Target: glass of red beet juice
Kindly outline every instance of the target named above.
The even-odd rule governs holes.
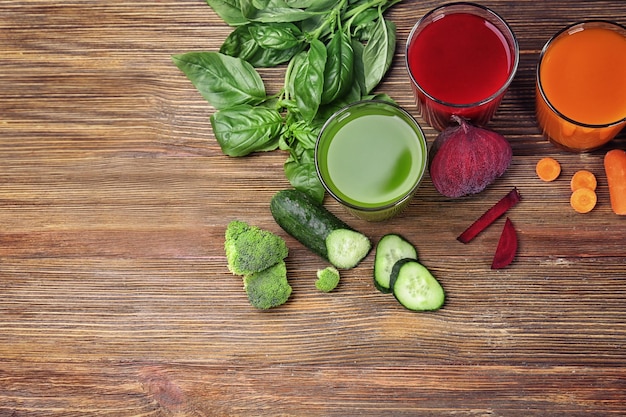
[[[452,115],[458,115],[477,125],[485,125],[490,121],[515,75],[519,60],[519,48],[517,40],[509,25],[496,13],[484,6],[466,2],[444,4],[432,10],[418,21],[411,31],[407,42],[405,58],[418,108],[423,118],[436,130],[443,130],[450,124]]]

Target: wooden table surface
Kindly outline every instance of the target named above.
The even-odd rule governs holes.
[[[337,291],[325,295],[314,289],[315,271],[326,264],[284,233],[272,219],[268,205],[272,194],[289,186],[281,168],[286,156],[279,151],[236,159],[222,155],[208,121],[213,110],[172,62],[170,55],[195,50],[217,50],[231,30],[202,0],[106,1],[3,0],[0,24],[0,416],[530,416],[625,415],[626,407],[626,218],[612,214],[602,162],[603,154],[612,147],[626,148],[624,131],[606,148],[587,154],[562,153],[541,136],[534,117],[534,73],[540,49],[551,35],[569,23],[588,18],[607,18],[626,25],[625,1],[483,1],[510,22],[521,47],[519,71],[491,127],[506,136],[514,149],[513,163],[505,175],[480,195],[453,201],[438,195],[427,176],[409,208],[399,217],[383,223],[369,223],[349,217],[332,200],[325,203],[330,210],[376,241],[385,233],[401,232],[416,244],[421,260],[441,282],[448,295],[443,310],[413,314],[372,286],[373,252],[355,269],[345,272]],[[223,249],[225,225],[238,218],[282,235],[289,245],[288,271],[293,293],[289,303],[265,313],[250,307],[239,278],[228,273]],[[520,244],[517,260],[505,270],[489,270],[503,219],[469,245],[461,245],[454,237],[513,186],[519,188],[524,200],[508,213],[518,229]],[[405,40],[415,20],[442,1],[405,1],[392,7],[387,16],[397,24],[398,48],[392,69],[377,90],[388,94],[419,119],[403,64]],[[590,214],[576,214],[569,206],[569,176],[583,167],[598,175],[598,206]],[[534,176],[534,165],[541,156],[557,157],[564,171],[556,183],[543,183]],[[269,90],[278,91],[285,68],[261,70]],[[430,143],[437,133],[423,124]]]

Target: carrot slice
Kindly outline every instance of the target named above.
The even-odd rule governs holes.
[[[515,187],[510,192],[490,208],[480,217],[473,223],[460,235],[456,239],[463,243],[468,243],[491,224],[500,217],[510,208],[516,205],[521,200],[521,196],[519,192]]]
[[[570,183],[572,192],[580,188],[586,188],[595,191],[597,187],[597,180],[594,174],[587,170],[580,170],[575,172],[571,179]]]
[[[615,214],[622,215],[626,215],[626,151],[614,149],[607,152],[604,158],[604,166],[606,174],[609,191],[611,206]]]
[[[587,188],[579,188],[571,194],[570,203],[572,207],[576,212],[581,213],[587,213],[591,211],[595,206],[597,202],[597,196],[594,190]]]
[[[499,240],[492,264],[490,269],[501,269],[509,265],[514,259],[516,255],[518,246],[517,232],[511,220],[507,217],[501,234]]]
[[[556,159],[549,157],[544,157],[538,161],[535,168],[537,176],[542,180],[548,182],[554,181],[559,176],[561,172],[561,168],[560,164]]]

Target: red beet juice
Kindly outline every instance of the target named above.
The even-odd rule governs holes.
[[[503,21],[497,21],[496,17],[488,16],[486,11],[480,9],[480,13],[462,12],[435,14],[431,21],[418,25],[412,34],[407,47],[407,66],[413,80],[413,84],[421,111],[430,124],[441,130],[447,125],[452,114],[456,114],[471,120],[478,124],[486,124],[494,113],[517,66],[517,44],[513,35]],[[508,33],[504,34],[502,29],[507,29]]]

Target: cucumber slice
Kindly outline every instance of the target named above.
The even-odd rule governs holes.
[[[445,299],[445,293],[439,282],[435,279],[428,269],[413,259],[402,259],[397,262],[392,269],[391,280],[390,284],[394,296],[402,306],[413,311],[438,310],[444,303]]]
[[[402,259],[413,259],[417,260],[417,250],[413,245],[401,236],[396,234],[387,234],[380,239],[376,247],[375,261],[374,266],[374,283],[376,288],[383,293],[391,293],[390,283],[392,268],[396,262]]]
[[[347,229],[336,229],[329,234],[326,239],[326,243],[329,262],[338,268],[347,269],[355,267],[369,252],[371,248],[371,243],[367,237],[359,232]]]

